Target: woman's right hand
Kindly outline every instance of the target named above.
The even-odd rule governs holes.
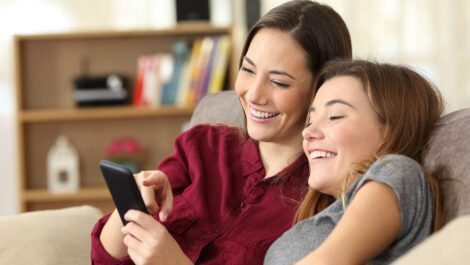
[[[173,206],[173,196],[170,184],[168,178],[164,172],[157,170],[153,170],[151,171],[142,171],[137,174],[134,174],[137,184],[139,188],[145,204],[149,211],[153,215],[158,215],[162,222],[166,221],[167,217],[171,214]]]

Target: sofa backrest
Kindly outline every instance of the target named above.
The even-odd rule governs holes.
[[[470,214],[470,112],[469,108],[453,112],[443,116],[436,125],[434,129],[427,147],[423,154],[423,161],[426,168],[433,174],[441,179],[443,189],[444,209],[444,219],[445,223],[461,215]]]
[[[198,103],[189,123],[189,128],[195,125],[203,123],[216,124],[223,124],[236,127],[245,128],[245,117],[237,95],[234,90],[229,91],[224,91],[213,94],[208,94]]]
[[[443,116],[437,124],[433,132],[427,147],[423,154],[423,160],[426,167],[431,173],[439,177],[442,181],[443,186],[444,208],[444,221],[447,222],[457,216],[465,214],[470,214],[470,160],[468,154],[470,154],[470,109],[463,109]],[[244,115],[238,97],[234,91],[224,91],[216,94],[210,94],[203,98],[196,108],[189,125],[190,127],[200,123],[225,124],[243,128],[245,124]]]

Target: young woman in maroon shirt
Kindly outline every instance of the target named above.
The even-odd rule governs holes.
[[[129,222],[124,228],[116,211],[102,218],[96,225],[92,234],[92,262],[96,264],[262,264],[264,256],[271,243],[292,225],[295,213],[307,187],[308,167],[302,149],[302,132],[311,99],[314,78],[324,63],[333,58],[350,58],[352,53],[349,33],[345,24],[339,15],[328,6],[309,1],[291,1],[271,10],[257,22],[248,35],[240,61],[240,70],[235,84],[235,88],[246,116],[246,134],[238,128],[209,125],[199,125],[180,135],[176,140],[174,152],[158,166],[158,170],[141,172],[136,176],[145,202],[153,216],[130,210],[125,217]]]

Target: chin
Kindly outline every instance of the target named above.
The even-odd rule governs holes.
[[[308,184],[310,188],[314,189],[319,192],[329,194],[328,189],[329,191],[330,183],[324,183],[326,182],[321,180],[325,180],[325,176],[320,176],[320,179],[318,175],[312,176],[314,175],[310,175],[308,180]]]
[[[251,139],[258,141],[269,141],[269,137],[266,133],[265,134],[266,130],[259,129],[257,128],[253,128],[253,126],[249,126],[248,124],[247,132]]]
[[[316,183],[314,178],[310,176],[308,180],[308,184],[310,188],[317,190],[319,190],[319,188],[318,183]]]

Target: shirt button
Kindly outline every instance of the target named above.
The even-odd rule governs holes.
[[[240,205],[240,209],[246,208],[244,207],[246,206],[245,202],[242,202]]]

